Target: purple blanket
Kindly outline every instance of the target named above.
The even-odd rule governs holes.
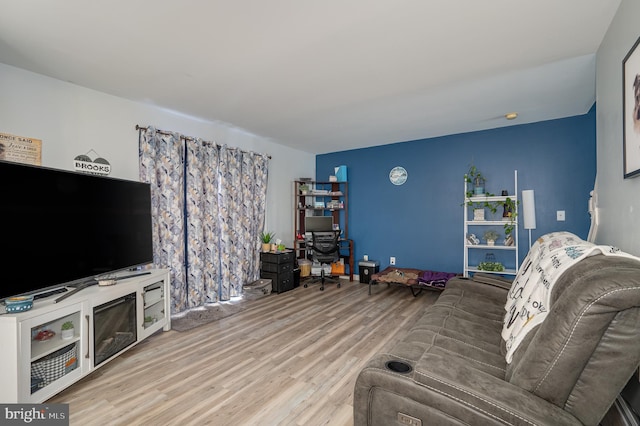
[[[441,288],[445,287],[447,281],[451,278],[455,277],[458,274],[444,272],[425,270],[419,275],[418,280],[420,284]]]

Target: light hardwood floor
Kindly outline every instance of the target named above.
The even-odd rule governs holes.
[[[156,334],[53,398],[50,402],[70,404],[70,425],[350,425],[353,421],[353,391],[357,373],[370,357],[399,340],[427,306],[437,298],[438,292],[427,291],[414,298],[408,289],[383,285],[373,287],[373,295],[367,296],[368,285],[343,280],[341,289],[330,283],[323,292],[313,285],[247,302],[249,308],[234,315],[186,332],[169,331]]]

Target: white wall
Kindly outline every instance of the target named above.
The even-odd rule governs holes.
[[[179,132],[185,135],[257,152],[270,154],[266,229],[273,231],[289,246],[293,240],[293,179],[302,176],[315,176],[315,155],[279,145],[268,138],[261,137],[223,123],[209,122],[148,105],[134,102],[9,66],[0,63],[0,132],[35,138],[42,140],[42,166],[62,169],[73,170],[73,160],[76,156],[93,150],[110,162],[112,168],[111,177],[138,180],[138,133],[135,129],[136,124],[143,126],[152,125],[159,129]],[[91,152],[90,157],[95,160],[95,155]]]
[[[640,255],[640,178],[623,179],[623,134],[622,111],[622,61],[640,35],[638,20],[640,16],[640,3],[636,0],[623,0],[615,17],[597,53],[596,84],[597,130],[597,181],[598,203],[600,210],[600,223],[597,236],[597,243],[610,244],[635,255]]]

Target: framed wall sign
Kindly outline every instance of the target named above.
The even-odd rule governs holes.
[[[109,175],[111,170],[110,162],[100,156],[97,152],[92,149],[86,154],[76,156],[73,161],[74,169],[77,171],[90,174],[103,175]],[[89,154],[92,153],[96,156],[95,160],[92,160]]]
[[[42,140],[33,138],[14,135],[6,133],[0,133],[0,160],[8,161],[33,165],[41,165]]]
[[[637,177],[640,173],[640,49],[638,46],[640,42],[639,38],[626,56],[623,61],[623,150],[624,178]]]

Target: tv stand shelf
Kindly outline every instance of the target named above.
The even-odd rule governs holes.
[[[0,389],[0,403],[40,403],[45,401],[135,345],[160,330],[170,331],[169,271],[165,269],[158,269],[146,274],[119,280],[112,286],[90,286],[56,303],[59,293],[34,300],[33,308],[25,312],[5,313],[4,307],[0,307],[0,335],[3,339],[0,349],[0,363],[3,367],[3,385]],[[125,296],[135,292],[135,326],[137,337],[134,343],[97,365],[94,350],[94,308]],[[58,362],[64,369],[51,380],[44,381],[34,372],[47,363]],[[67,338],[62,338],[61,326],[69,320],[74,324],[73,334]],[[54,331],[55,335],[39,341],[38,332]],[[145,317],[154,319],[145,323]]]

